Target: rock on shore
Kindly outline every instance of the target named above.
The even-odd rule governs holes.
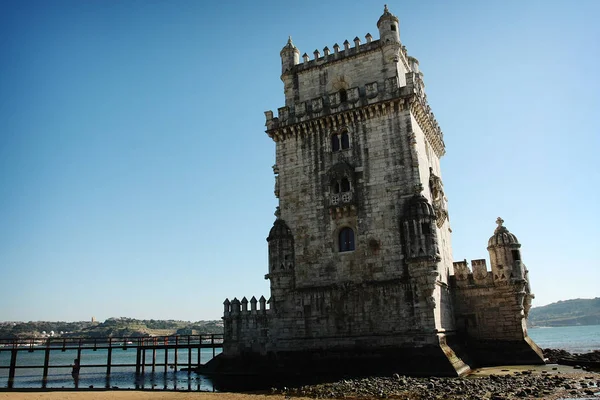
[[[455,378],[414,378],[395,374],[390,377],[375,377],[346,379],[331,383],[327,383],[290,388],[273,389],[273,392],[293,396],[304,396],[316,398],[390,398],[401,400],[431,400],[435,399],[456,400],[461,399],[488,400],[531,399],[558,399],[600,396],[600,373],[572,369],[561,373],[558,367],[543,369],[533,369],[514,371],[502,370],[502,374],[495,374],[484,376],[474,376]],[[544,355],[552,361],[563,359],[567,356],[574,357],[580,356],[556,350],[545,349]],[[600,359],[600,351],[583,356],[587,360],[595,359],[597,355]]]
[[[525,371],[509,375],[492,375],[488,377],[466,378],[414,378],[396,375],[392,377],[377,377],[358,379],[349,379],[331,383],[280,389],[275,392],[293,396],[305,396],[317,398],[385,398],[421,400],[430,399],[475,399],[497,400],[527,398],[536,398],[553,399],[563,397],[571,397],[592,396],[600,392],[600,375],[596,374],[576,377],[566,375],[534,374],[529,371]]]
[[[592,352],[582,354],[574,353],[570,353],[564,350],[558,349],[548,349],[543,350],[544,359],[545,357],[548,363],[567,365],[578,365],[583,367],[600,368],[600,350],[596,350]]]

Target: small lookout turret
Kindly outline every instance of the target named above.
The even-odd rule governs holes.
[[[520,249],[521,245],[514,234],[510,233],[507,228],[503,226],[504,220],[498,216],[496,222],[498,225],[494,232],[493,236],[489,239],[487,249],[489,252],[494,282],[498,282],[510,280],[521,280],[525,279],[525,274],[521,259]]]
[[[385,43],[390,42],[400,43],[399,28],[399,21],[397,17],[390,12],[386,4],[384,7],[384,11],[382,15],[377,22],[377,26],[379,31],[380,37],[381,42]]]
[[[300,52],[295,46],[292,41],[291,36],[290,36],[286,44],[282,49],[280,53],[282,65],[282,75],[286,73],[286,71],[290,70],[293,66],[299,63]]]
[[[295,266],[294,247],[294,238],[291,230],[283,219],[279,219],[279,213],[277,213],[277,217],[270,231],[267,239],[269,255],[269,273],[264,277],[270,281],[272,300],[272,308],[276,307],[277,303],[283,299],[285,293],[293,288],[294,284],[294,270]]]

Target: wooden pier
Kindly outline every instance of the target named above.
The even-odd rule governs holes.
[[[108,388],[112,369],[116,367],[124,367],[135,368],[136,375],[143,375],[149,367],[152,373],[163,368],[165,375],[170,367],[177,371],[178,367],[187,368],[188,373],[202,364],[201,355],[201,349],[212,349],[212,357],[215,357],[217,349],[222,349],[223,334],[206,334],[204,335],[196,335],[153,337],[146,337],[71,338],[43,338],[0,339],[0,352],[10,352],[10,364],[6,366],[0,366],[0,369],[8,369],[8,388],[13,389],[16,370],[20,368],[33,368],[42,370],[42,388],[47,388],[49,368],[59,368],[72,369],[74,364],[51,365],[52,352],[72,350],[76,351],[79,362],[80,370],[87,368],[106,368],[107,384]],[[17,365],[18,353],[23,352],[41,352],[45,352],[43,365]],[[114,364],[112,354],[116,349],[136,349],[136,359],[135,364]],[[83,350],[88,351],[107,350],[106,362],[102,364],[81,364]],[[178,350],[187,350],[187,360],[178,361]],[[164,350],[164,362],[157,362],[157,350]],[[192,349],[197,349],[197,360],[192,360]],[[169,363],[169,351],[173,351],[174,361]],[[74,379],[77,388],[78,379]]]

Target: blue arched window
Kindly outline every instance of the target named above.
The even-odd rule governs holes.
[[[345,227],[339,233],[339,252],[346,252],[355,250],[355,241],[354,232],[351,228]]]

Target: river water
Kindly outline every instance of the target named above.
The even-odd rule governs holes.
[[[106,378],[106,367],[89,367],[88,365],[105,364],[107,359],[107,350],[99,349],[95,351],[91,348],[82,350],[80,361],[79,388],[130,388],[213,391],[213,384],[210,378],[194,373],[179,370],[188,366],[188,349],[182,349],[178,350],[178,372],[174,368],[174,350],[169,350],[168,359],[169,366],[165,372],[164,366],[157,366],[155,373],[151,372],[151,351],[147,350],[145,374],[136,379],[135,367],[119,367],[119,364],[136,364],[136,348],[115,348],[112,353],[112,366],[110,378]],[[57,368],[58,365],[72,365],[74,360],[77,356],[77,350],[52,350],[50,354],[47,388],[72,388],[76,386],[71,375],[71,368]],[[42,376],[43,370],[39,368],[17,368],[13,388],[40,388],[42,384]],[[44,359],[44,351],[18,351],[17,366],[38,365],[43,365]],[[0,349],[0,367],[10,366],[10,351]],[[213,357],[213,349],[201,349],[201,361],[203,365]],[[0,373],[0,387],[6,388],[8,384],[8,369],[1,368]],[[164,363],[164,350],[156,350],[156,363]],[[191,356],[192,365],[196,363],[198,359],[197,349],[192,349]],[[219,354],[221,350],[217,350],[215,354]]]

